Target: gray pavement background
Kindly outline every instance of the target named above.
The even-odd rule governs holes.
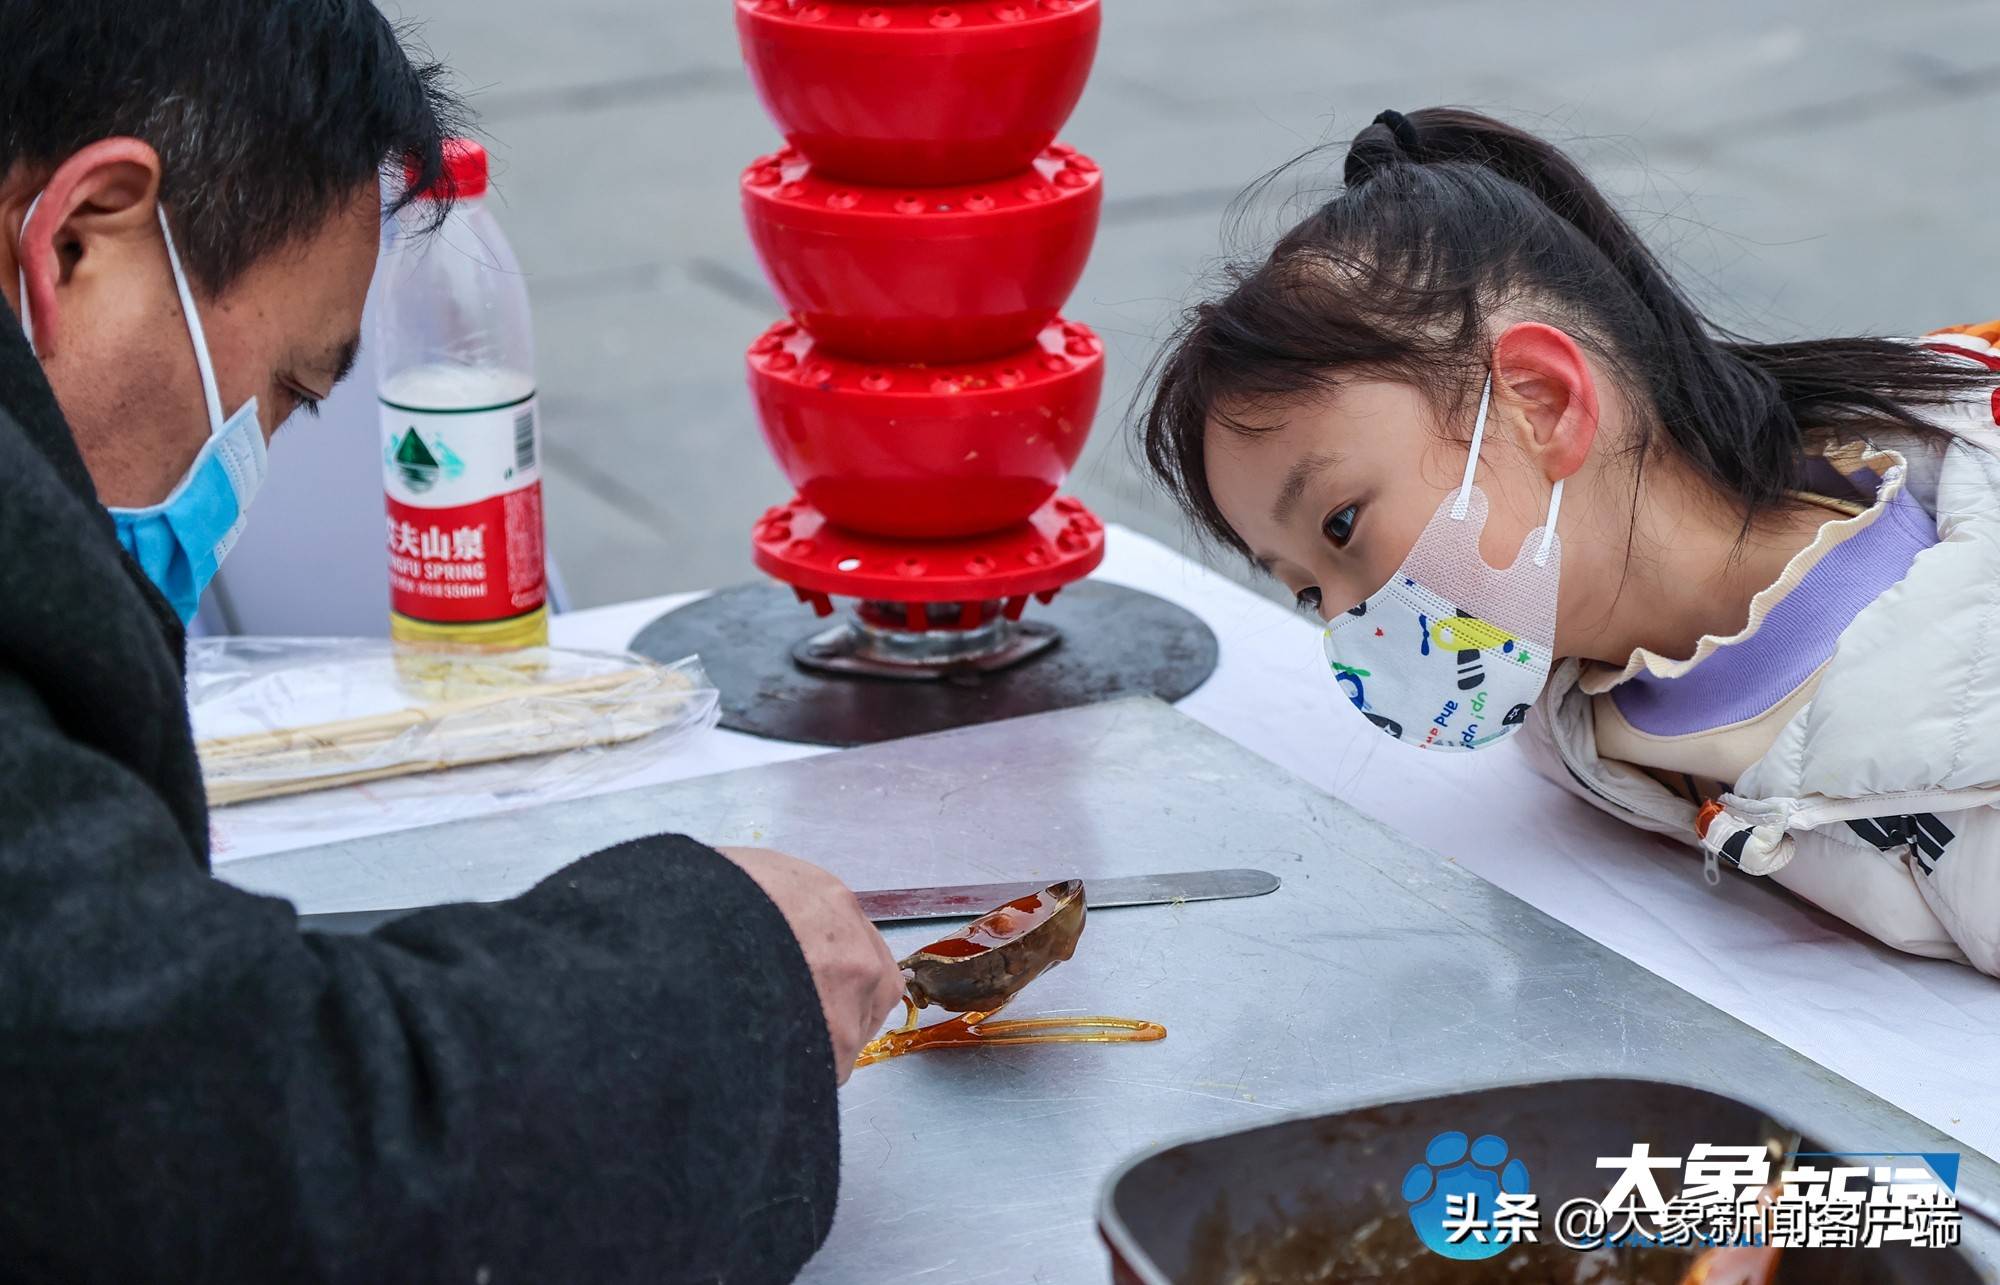
[[[1188,548],[1182,526],[1134,466],[1124,412],[1154,344],[1222,251],[1228,202],[1245,183],[1306,148],[1344,138],[1381,108],[1460,102],[1507,116],[1571,147],[1724,321],[1759,336],[1898,332],[2000,315],[1991,219],[2000,206],[1991,122],[2000,106],[2000,24],[1979,0],[1572,3],[1544,0],[1387,5],[1335,0],[1106,0],[1103,40],[1089,88],[1063,136],[1103,164],[1108,199],[1092,262],[1066,313],[1099,329],[1110,346],[1110,382],[1092,441],[1069,486],[1103,516]],[[750,414],[741,374],[742,349],[778,313],[739,223],[735,178],[745,162],[779,142],[738,61],[730,0],[388,0],[461,75],[494,158],[500,215],[532,280],[548,446],[547,513],[555,553],[577,607],[752,578],[747,528],[762,508],[789,496]],[[1275,229],[1281,208],[1252,210],[1248,231]],[[1331,183],[1337,150],[1316,171]]]

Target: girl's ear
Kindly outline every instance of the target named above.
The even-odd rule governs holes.
[[[1507,327],[1495,341],[1492,364],[1494,411],[1506,422],[1516,425],[1520,442],[1535,458],[1551,482],[1572,477],[1585,463],[1598,430],[1600,409],[1595,375],[1581,347],[1566,332],[1544,323],[1524,322]]]

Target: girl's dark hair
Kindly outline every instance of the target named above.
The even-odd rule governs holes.
[[[1991,380],[1992,375],[1907,343],[1875,337],[1764,344],[1748,342],[1711,324],[1681,292],[1632,228],[1562,151],[1523,131],[1469,110],[1439,107],[1404,115],[1386,111],[1354,138],[1344,164],[1344,190],[1286,233],[1265,260],[1231,267],[1225,293],[1190,309],[1151,372],[1152,396],[1139,424],[1148,465],[1193,520],[1222,543],[1248,553],[1214,501],[1206,479],[1203,438],[1211,421],[1246,435],[1262,429],[1243,414],[1368,373],[1443,391],[1440,405],[1461,405],[1486,371],[1490,314],[1510,302],[1564,330],[1608,365],[1641,414],[1640,469],[1663,437],[1671,449],[1741,508],[1745,524],[1804,485],[1807,433],[1885,421],[1925,429],[1910,406],[1940,403]]]

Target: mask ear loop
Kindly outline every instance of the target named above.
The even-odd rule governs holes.
[[[224,425],[224,417],[205,332],[162,205],[156,205],[156,211],[164,238],[170,266],[193,345],[211,426],[211,436],[221,435]]]
[[[1489,371],[1483,387],[1466,465],[1460,486],[1455,496],[1450,516],[1455,521],[1464,520],[1468,511],[1470,494],[1490,407],[1492,376]],[[1557,479],[1553,486],[1549,509],[1543,528],[1543,536],[1533,560],[1537,567],[1545,565],[1553,547],[1563,488],[1563,479]]]
[[[19,317],[22,329],[31,351],[40,359],[34,343],[33,325],[23,259],[22,266],[17,266],[17,288],[19,300]],[[21,224],[21,236],[25,238],[26,229],[42,199],[43,193],[38,192],[28,205]]]
[[[1549,509],[1543,531],[1543,536],[1534,558],[1535,565],[1539,567],[1545,565],[1551,552],[1556,535],[1556,527],[1563,491],[1564,481],[1559,479],[1554,482]]]
[[[1465,469],[1449,515],[1453,521],[1461,521],[1467,516],[1470,493],[1478,461],[1490,404],[1492,377],[1489,371],[1483,387]]]

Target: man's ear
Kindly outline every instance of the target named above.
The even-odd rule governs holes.
[[[95,275],[100,268],[116,269],[134,245],[151,245],[157,224],[160,161],[153,147],[136,138],[120,137],[95,141],[69,157],[50,174],[19,237],[18,262],[25,279],[25,304],[34,329],[35,348],[45,357],[53,354],[61,327],[63,295],[81,274]]]
[[[1532,453],[1551,483],[1575,475],[1587,458],[1599,426],[1599,400],[1594,373],[1578,343],[1564,331],[1546,324],[1525,321],[1508,327],[1495,341],[1492,363],[1495,407],[1505,421],[1519,425],[1521,445]]]

